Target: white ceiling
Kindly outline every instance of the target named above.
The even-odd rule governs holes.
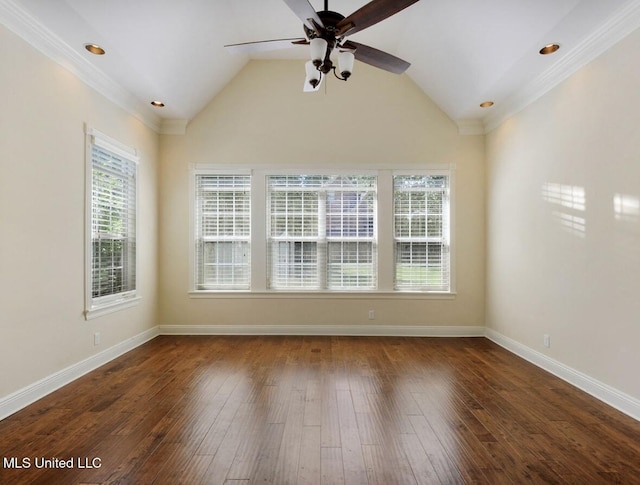
[[[351,37],[355,41],[375,47],[407,60],[412,64],[407,73],[451,119],[461,124],[468,120],[486,120],[515,100],[536,80],[542,79],[559,66],[570,62],[587,42],[592,44],[640,10],[638,0],[421,0],[402,12]],[[163,119],[191,119],[233,78],[249,59],[248,55],[232,53],[223,48],[224,44],[303,36],[301,21],[281,0],[1,0],[0,6],[20,13],[89,62],[110,81],[132,95],[145,110],[154,110],[147,104],[154,99],[164,100],[166,107],[153,112]],[[257,58],[307,58],[307,47],[301,47],[253,54]],[[368,0],[329,0],[330,9],[348,15],[365,4]],[[108,51],[105,56],[91,56],[82,47],[88,41],[102,45]],[[547,43],[558,43],[562,48],[552,56],[540,56],[537,51]],[[495,100],[495,107],[483,110],[477,105],[486,100]],[[323,0],[310,0],[317,11],[323,8]],[[300,82],[305,78],[301,62]]]

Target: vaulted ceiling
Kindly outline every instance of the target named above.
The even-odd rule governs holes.
[[[284,58],[300,59],[300,87],[304,79],[304,59],[308,59],[308,45],[250,54],[228,52],[224,44],[304,36],[301,22],[282,0],[0,0],[0,20],[61,63],[128,105],[140,117],[160,126],[168,120],[190,120],[235,76],[252,57],[261,59]],[[538,96],[640,25],[640,0],[422,0],[393,16],[349,38],[385,51],[412,63],[406,73],[464,131],[483,132],[502,120],[521,105]],[[366,4],[368,0],[329,0],[329,8],[346,16]],[[84,49],[86,43],[98,43],[107,51],[105,56],[93,56]],[[562,47],[554,55],[542,56],[538,52],[543,45],[557,43]],[[155,99],[165,102],[165,108],[155,109],[148,104]],[[323,0],[309,0],[315,10],[323,9]],[[483,101],[494,101],[494,107],[484,109],[479,106]],[[354,76],[359,75],[356,61]]]

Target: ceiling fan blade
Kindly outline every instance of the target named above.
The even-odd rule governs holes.
[[[336,27],[338,30],[338,36],[349,35],[364,29],[381,21],[393,15],[417,2],[419,0],[373,0],[339,22]]]
[[[392,55],[366,45],[351,41],[347,41],[340,47],[347,49],[354,50],[355,58],[360,61],[395,74],[401,74],[405,72],[411,64],[410,63]]]
[[[230,51],[236,53],[257,52],[281,49],[292,47],[296,45],[301,45],[308,44],[308,40],[303,38],[289,38],[287,39],[280,39],[260,41],[226,45],[224,47]]]
[[[316,25],[324,29],[324,24],[308,0],[283,0],[287,5],[303,22],[310,30],[316,31]]]

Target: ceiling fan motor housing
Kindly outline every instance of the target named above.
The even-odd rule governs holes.
[[[337,24],[345,18],[341,13],[328,10],[325,10],[316,12],[318,16],[324,25],[324,27],[317,25],[315,30],[309,28],[303,24],[303,28],[308,39],[321,38],[327,42],[327,48],[325,57],[322,63],[316,66],[322,73],[326,74],[333,69],[333,63],[330,58],[332,51],[338,46],[341,38],[335,38],[338,31]]]
[[[318,37],[324,38],[330,44],[332,40],[335,44],[338,23],[345,18],[342,14],[333,11],[326,10],[317,12],[318,17],[322,20],[324,27],[316,26],[316,30],[311,29],[305,25],[303,25],[307,38],[312,39]]]

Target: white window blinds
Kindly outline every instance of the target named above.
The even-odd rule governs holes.
[[[267,177],[268,208],[268,287],[273,289],[334,290],[363,290],[376,288],[376,176],[342,175],[331,176],[321,175],[284,175]]]
[[[136,188],[137,162],[114,150],[110,150],[94,142],[91,147],[91,244],[92,248],[91,265],[91,307],[116,298],[121,298],[136,291]]]
[[[395,288],[399,290],[430,291],[440,291],[445,292],[450,290],[449,201],[449,175],[395,175],[394,180],[394,234],[395,256]]]
[[[195,181],[195,203],[196,207],[195,222],[195,287],[199,290],[248,290],[250,286],[250,251],[251,227],[250,204],[251,200],[250,189],[251,180],[249,175],[219,175],[197,174]]]

